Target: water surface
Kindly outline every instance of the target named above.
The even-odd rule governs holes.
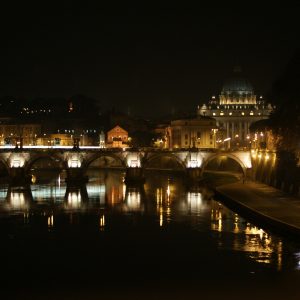
[[[85,189],[67,192],[64,182],[64,174],[55,174],[50,182],[39,181],[31,186],[31,191],[9,190],[4,185],[0,192],[0,230],[3,286],[10,287],[15,291],[59,290],[94,289],[105,291],[117,291],[121,293],[125,289],[154,289],[158,287],[179,287],[198,291],[209,286],[216,286],[241,282],[248,284],[267,280],[273,283],[291,282],[299,279],[300,253],[300,244],[296,240],[266,231],[262,224],[253,224],[214,199],[211,192],[205,188],[187,189],[184,185],[180,174],[148,172],[144,188],[126,187],[123,182],[124,172],[116,170],[94,170],[89,173],[90,180]]]

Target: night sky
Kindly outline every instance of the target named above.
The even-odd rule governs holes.
[[[1,46],[0,67],[1,73],[0,96],[25,97],[69,97],[76,94],[82,94],[97,99],[105,109],[111,106],[125,110],[129,108],[132,114],[148,115],[165,114],[180,110],[194,110],[198,104],[205,102],[214,94],[218,95],[224,80],[229,76],[237,61],[247,78],[252,82],[258,95],[268,93],[274,80],[279,76],[295,50],[299,47],[299,5],[286,2],[264,5],[251,1],[227,2],[225,7],[213,1],[210,7],[155,6],[131,7],[105,7],[88,6],[84,1],[76,5],[71,1],[61,1],[59,5],[49,4],[40,1],[40,6],[30,6],[27,2],[21,6],[16,2],[1,7]]]

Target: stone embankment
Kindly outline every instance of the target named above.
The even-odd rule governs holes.
[[[281,233],[300,236],[300,199],[298,198],[289,196],[281,191],[267,185],[255,182],[238,182],[219,186],[214,188],[217,197],[221,198],[223,203],[233,209],[234,209],[248,217],[251,221],[258,222],[268,228]]]

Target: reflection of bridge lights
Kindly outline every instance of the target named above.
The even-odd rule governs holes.
[[[187,193],[187,197],[188,205],[189,205],[192,212],[199,212],[201,209],[203,203],[202,202],[202,194],[199,192],[189,192]]]
[[[129,191],[127,197],[127,205],[129,209],[134,210],[138,210],[140,207],[140,193],[136,191]]]
[[[99,220],[99,222],[100,230],[104,230],[105,224],[105,217],[106,216],[102,215]]]
[[[248,235],[257,235],[260,237],[261,241],[265,235],[266,239],[267,239],[267,235],[264,231],[263,229],[253,226],[252,228],[248,222],[245,230],[245,234]],[[267,243],[271,241],[266,240]]]
[[[294,252],[294,255],[297,261],[297,264],[295,268],[296,270],[300,270],[300,252],[296,252],[295,254]]]
[[[68,195],[68,205],[74,208],[80,207],[81,201],[81,194],[76,192],[70,192]]]
[[[55,196],[55,198],[63,197],[65,195],[66,187],[62,188],[56,188],[52,186],[45,186],[37,185],[38,188],[32,190],[32,195],[34,199],[34,200],[39,201],[43,200],[47,198]]]
[[[167,222],[170,222],[171,218],[171,209],[170,205],[167,205],[166,212],[166,218]]]
[[[235,214],[234,221],[234,231],[233,229],[234,233],[239,233],[239,225],[238,221],[239,223],[239,218],[237,214]]]
[[[121,200],[124,200],[126,196],[126,185],[127,184],[123,183],[122,188],[122,193],[123,199]]]
[[[25,204],[25,200],[24,195],[23,193],[13,192],[12,191],[10,195],[11,203],[12,207],[16,209],[19,208],[24,208]]]
[[[277,251],[277,270],[280,271],[281,271],[282,267],[282,242],[280,241],[278,242]]]
[[[161,228],[163,225],[163,209],[161,206],[159,212],[160,213],[159,216],[159,222]]]
[[[217,230],[215,231],[221,232],[222,230],[222,214],[221,207],[218,209],[212,209],[211,214],[211,220],[216,222],[218,223],[212,223],[211,226],[212,230]]]
[[[61,178],[59,173],[58,180],[57,179],[58,183],[58,187],[60,188],[61,184]]]
[[[48,217],[48,221],[47,224],[48,222],[48,227],[53,227],[54,223],[54,216],[52,215]]]
[[[126,189],[126,186],[125,188],[118,185],[113,185],[110,189],[108,193],[107,194],[107,203],[113,206],[122,202],[123,202],[124,198],[124,189]]]
[[[161,204],[163,199],[162,190],[161,188],[157,188],[156,191],[156,201],[158,205]]]

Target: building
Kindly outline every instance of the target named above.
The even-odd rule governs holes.
[[[216,132],[217,134],[216,120],[212,118],[204,116],[199,116],[198,118],[188,119],[184,119],[171,121],[170,128],[170,148],[216,148]]]
[[[233,148],[250,147],[251,141],[249,128],[252,123],[260,120],[268,118],[273,108],[270,104],[266,104],[261,95],[258,100],[251,84],[247,79],[243,78],[240,68],[235,68],[232,77],[224,83],[218,99],[213,96],[211,100],[206,104],[198,105],[198,115],[212,117],[216,119],[216,124],[219,129],[217,143],[223,146]],[[227,146],[223,144],[227,142]]]
[[[114,128],[107,132],[107,144],[106,142],[107,147],[118,148],[123,148],[128,147],[128,132],[119,126],[118,125],[114,127]]]
[[[8,122],[10,123],[3,124],[5,123],[0,124],[0,144],[3,145],[15,145],[22,140],[22,145],[35,145],[37,142],[37,138],[40,137],[41,133],[41,125],[39,124],[19,124]]]
[[[170,148],[170,144],[171,128],[169,123],[167,124],[158,124],[154,130],[155,137],[153,141],[153,145],[155,148],[166,149]]]

